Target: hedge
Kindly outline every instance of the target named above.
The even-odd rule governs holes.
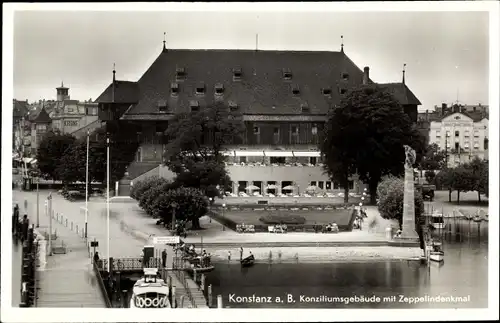
[[[271,214],[263,216],[258,219],[265,224],[271,225],[275,224],[279,224],[296,225],[305,224],[306,220],[304,217],[295,215],[288,215],[272,214]]]

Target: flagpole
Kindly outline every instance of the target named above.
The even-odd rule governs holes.
[[[107,138],[107,265],[108,273],[111,273],[110,262],[110,213],[109,200],[110,192],[109,188],[110,180],[110,164],[109,135]]]
[[[86,158],[86,176],[85,205],[85,227],[84,236],[86,240],[88,236],[88,197],[89,177],[89,140],[90,134],[88,129],[87,132],[87,137]]]

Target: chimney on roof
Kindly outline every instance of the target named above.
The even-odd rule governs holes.
[[[116,74],[115,67],[115,63],[113,63],[113,72],[112,89],[112,101],[114,104],[115,98],[115,80],[116,82],[115,75]]]
[[[403,66],[403,70],[402,72],[403,74],[402,79],[402,83],[405,84],[405,76],[406,62]]]
[[[364,68],[363,81],[363,85],[367,85],[369,82],[369,70],[370,70],[368,66],[367,66],[365,67]]]
[[[441,110],[441,114],[442,116],[446,113],[447,109],[447,105],[446,103],[442,103]]]
[[[164,53],[166,50],[167,52],[166,43],[166,32],[164,32],[163,48]]]

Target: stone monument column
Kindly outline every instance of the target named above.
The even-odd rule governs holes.
[[[410,240],[418,239],[418,235],[415,229],[415,216],[414,193],[414,175],[413,166],[416,157],[415,152],[411,147],[404,145],[406,157],[405,163],[404,188],[404,203],[403,207],[402,228],[401,239],[412,239]]]

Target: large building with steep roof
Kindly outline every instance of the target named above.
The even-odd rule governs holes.
[[[113,69],[113,81],[98,98],[100,120],[119,127],[128,127],[126,131],[136,131],[141,143],[136,160],[129,168],[130,179],[135,178],[147,170],[157,167],[162,161],[165,144],[163,133],[168,126],[168,122],[178,113],[200,110],[220,101],[232,110],[241,112],[246,128],[242,141],[234,143],[228,147],[228,169],[234,184],[229,190],[236,194],[246,192],[247,185],[256,185],[263,193],[266,189],[276,194],[282,194],[281,187],[296,186],[296,193],[300,193],[308,186],[313,185],[328,191],[342,189],[325,175],[320,162],[320,153],[317,146],[320,134],[326,121],[329,109],[337,105],[349,89],[364,84],[376,84],[369,78],[369,68],[360,69],[346,54],[342,48],[340,52],[310,51],[233,50],[191,50],[169,49],[164,45],[159,56],[137,82],[116,80]],[[417,108],[421,103],[406,85],[403,78],[403,83],[379,84],[393,94],[413,121],[417,121]],[[354,180],[350,185],[354,190],[357,186]]]

